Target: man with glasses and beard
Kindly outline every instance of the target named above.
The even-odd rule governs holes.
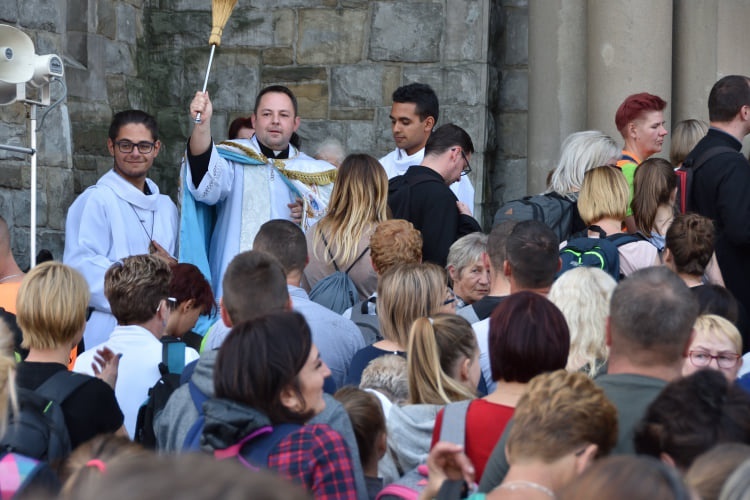
[[[175,263],[178,221],[178,209],[168,196],[161,194],[157,185],[147,176],[161,148],[155,117],[139,110],[126,110],[115,114],[110,125],[107,143],[108,150],[113,159],[113,168],[80,195],[68,210],[63,261],[83,274],[90,287],[91,295],[90,305],[95,309],[86,326],[84,342],[87,347],[103,343],[117,324],[104,293],[104,274],[111,265],[121,259],[133,255],[150,253],[162,258],[169,263]]]
[[[471,216],[471,212],[466,204],[458,200],[449,187],[471,171],[469,160],[475,148],[467,132],[454,124],[445,124],[434,131],[427,140],[424,158],[421,165],[410,166],[404,175],[390,179],[388,202],[394,218],[409,220],[422,233],[423,239],[423,260],[445,267],[450,246],[461,236],[481,230],[478,222]]]

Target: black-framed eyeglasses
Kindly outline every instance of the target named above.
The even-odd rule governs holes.
[[[136,146],[140,154],[147,154],[153,151],[156,143],[154,142],[142,141],[136,144],[128,140],[122,140],[114,142],[118,149],[122,153],[131,153]]]
[[[734,368],[737,364],[740,357],[739,354],[725,352],[713,355],[705,351],[689,351],[689,358],[691,363],[695,366],[701,368],[708,366],[714,358],[715,359],[719,368],[728,369]]]
[[[86,322],[88,322],[90,319],[92,314],[95,309],[93,306],[88,306],[86,310],[85,317]]]
[[[463,150],[461,150],[461,155],[464,160],[466,164],[465,168],[462,170],[461,175],[464,176],[468,174],[472,171],[472,169],[468,160]]]

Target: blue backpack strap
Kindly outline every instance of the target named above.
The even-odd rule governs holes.
[[[300,424],[285,423],[273,426],[272,432],[256,438],[246,443],[241,450],[240,454],[250,465],[261,468],[267,468],[268,458],[271,452],[281,440],[302,427]]]
[[[189,429],[183,442],[182,450],[198,450],[200,447],[200,439],[205,423],[205,416],[203,410],[203,404],[209,397],[203,393],[192,380],[190,380],[187,382],[191,399],[198,413],[198,417]]]

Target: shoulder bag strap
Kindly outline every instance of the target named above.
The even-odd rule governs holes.
[[[456,444],[463,445],[465,441],[466,417],[471,400],[464,400],[458,402],[447,404],[444,408],[440,437],[440,441],[447,441]]]

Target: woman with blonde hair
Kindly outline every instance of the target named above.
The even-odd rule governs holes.
[[[455,299],[447,285],[447,277],[444,269],[432,263],[411,263],[396,265],[381,276],[378,285],[377,314],[383,339],[358,351],[352,359],[345,383],[358,386],[360,381],[362,372],[372,360],[387,354],[395,354],[405,357],[409,341],[409,333],[412,323],[418,318],[431,316],[446,308],[455,310]]]
[[[730,383],[734,382],[743,363],[742,354],[742,338],[737,328],[728,320],[717,315],[708,314],[697,317],[694,327],[695,334],[688,350],[688,355],[683,364],[683,377],[702,369],[713,369],[718,370],[724,374]]]
[[[676,168],[681,167],[688,155],[702,138],[707,134],[709,126],[704,120],[688,119],[679,122],[675,125],[672,132],[669,158],[672,165]]]
[[[387,416],[389,452],[380,464],[380,471],[388,483],[424,462],[429,451],[437,414],[446,404],[474,398],[480,375],[479,352],[476,337],[468,321],[454,314],[438,314],[432,317],[422,317],[413,322],[409,335],[407,369],[409,388],[408,404],[401,406],[393,405]]]
[[[628,183],[620,170],[607,166],[601,166],[588,171],[585,175],[578,203],[579,212],[587,228],[587,237],[611,237],[621,233],[628,209],[629,193]],[[657,248],[646,241],[638,240],[622,243],[617,246],[620,260],[620,274],[626,276],[638,269],[660,264]]]
[[[48,261],[33,268],[24,278],[17,297],[17,320],[23,334],[22,346],[29,349],[29,354],[25,360],[18,364],[16,386],[33,392],[48,382],[61,386],[61,391],[75,384],[75,389],[59,404],[65,419],[72,449],[99,434],[117,432],[124,433],[124,418],[114,393],[119,357],[107,348],[97,351],[94,359],[93,370],[100,378],[69,372],[67,368],[71,349],[81,341],[88,317],[89,287],[82,275],[71,267],[55,261]]]
[[[359,300],[366,300],[377,288],[377,275],[372,267],[369,257],[369,240],[377,224],[387,219],[388,180],[384,170],[375,158],[364,154],[353,154],[346,157],[339,168],[336,181],[329,202],[326,215],[314,226],[306,234],[310,260],[304,271],[303,287],[309,291],[319,281],[338,270],[347,271],[355,285],[359,294]]]
[[[570,332],[570,348],[566,370],[571,371],[581,371],[593,378],[605,368],[608,357],[608,348],[606,344],[606,323],[609,312],[609,303],[617,281],[602,270],[590,267],[578,267],[563,273],[553,284],[547,298],[558,307],[565,317]]]

